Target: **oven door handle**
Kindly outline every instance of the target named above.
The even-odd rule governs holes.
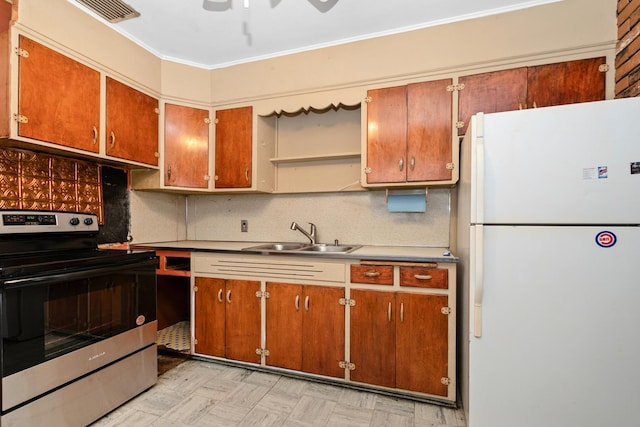
[[[150,260],[139,261],[122,264],[111,264],[102,266],[98,268],[92,268],[69,272],[63,272],[56,274],[49,274],[41,276],[25,278],[10,279],[2,282],[3,286],[28,286],[37,285],[46,282],[57,282],[65,280],[71,280],[87,278],[125,270],[130,270],[134,268],[152,267],[155,269],[158,264],[158,259],[148,259]]]

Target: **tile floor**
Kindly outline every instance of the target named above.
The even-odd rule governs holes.
[[[172,426],[183,427],[192,426],[223,427],[240,426],[281,426],[285,427],[302,426],[387,426],[391,427],[414,426],[432,426],[465,427],[463,411],[455,409],[319,383],[205,361],[189,359],[161,374],[156,385],[149,390],[94,423],[91,427],[126,426]]]

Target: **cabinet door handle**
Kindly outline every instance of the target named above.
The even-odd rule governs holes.
[[[309,311],[309,296],[306,296],[305,299],[304,307],[307,312]]]
[[[399,159],[399,164],[398,164],[400,172],[401,170],[402,172],[404,165],[404,159],[402,158]]]
[[[415,167],[415,158],[416,157],[412,156],[410,162],[410,170],[413,171]]]
[[[299,306],[300,296],[298,295],[296,295],[295,302],[294,304],[296,312],[298,312],[300,307]]]
[[[364,273],[365,277],[369,277],[372,278],[380,276],[381,273],[377,271],[368,271]]]
[[[223,302],[222,297],[222,291],[223,293],[222,289],[219,289],[218,296],[218,298],[217,296],[219,302],[221,303]]]
[[[245,179],[248,183],[249,179],[249,171],[248,167],[246,168],[245,169]]]
[[[391,322],[392,310],[392,304],[390,301],[388,304],[388,322]]]
[[[167,178],[169,182],[171,179],[171,166],[169,166],[167,172]]]
[[[401,303],[400,312],[400,321],[403,322],[404,322],[404,303]]]
[[[226,299],[227,303],[231,304],[231,290],[228,290],[226,295]]]
[[[112,131],[110,134],[111,141],[110,146],[112,149],[113,147],[114,149],[116,140],[115,133]]]
[[[92,139],[93,144],[96,144],[98,139],[98,131],[96,127],[97,126],[93,126],[92,131],[93,129],[93,141]]]
[[[431,280],[432,278],[432,276],[430,275],[425,275],[415,274],[414,277],[415,279],[420,280]]]

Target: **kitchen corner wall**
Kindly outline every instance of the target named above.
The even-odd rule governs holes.
[[[130,191],[131,221],[130,235],[133,243],[139,243],[182,240],[186,238],[185,212],[186,196],[167,193],[136,191]]]
[[[360,192],[295,194],[263,194],[185,195],[139,191],[131,191],[131,233],[134,243],[144,243],[187,239],[192,240],[252,241],[307,241],[302,234],[290,229],[291,222],[295,221],[308,230],[308,222],[314,222],[318,229],[318,242],[323,243],[333,243],[336,238],[343,243],[375,245],[450,247],[450,229],[451,189],[429,189],[426,213],[391,213],[387,211],[385,190]],[[240,232],[240,220],[249,220],[248,232]]]

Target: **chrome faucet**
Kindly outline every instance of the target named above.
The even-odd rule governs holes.
[[[310,241],[313,246],[316,242],[316,228],[315,224],[311,223],[309,223],[311,227],[310,232],[308,233],[303,229],[295,222],[292,222],[290,229],[295,230],[302,232],[300,233],[304,234]]]

